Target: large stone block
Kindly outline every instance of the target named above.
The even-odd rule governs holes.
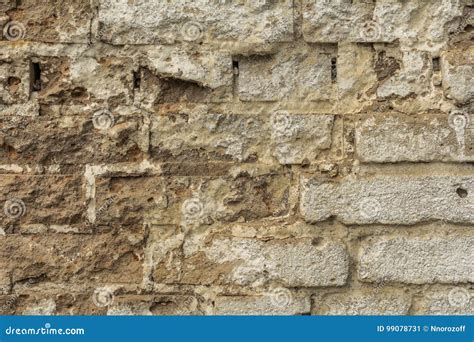
[[[100,0],[98,38],[113,44],[172,44],[176,42],[193,42],[208,41],[212,42],[227,41],[235,41],[253,43],[264,43],[288,41],[293,39],[293,1],[289,0],[277,1],[250,2],[232,1],[209,1],[205,0],[189,1],[136,1],[132,2],[125,0]]]
[[[377,1],[325,0],[303,0],[303,30],[305,40],[311,42],[338,42],[342,41],[361,42],[391,42],[398,40],[404,43],[420,42],[436,44],[447,40],[449,34],[457,29],[456,19],[460,19],[463,13],[463,6],[459,1],[453,0],[444,1],[440,0],[433,1],[409,2],[398,0]]]
[[[441,60],[441,69],[443,77],[442,85],[446,95],[450,99],[454,100],[459,105],[464,105],[470,103],[474,98],[474,80],[472,75],[474,74],[474,44],[462,44],[459,44],[451,49],[443,52]]]
[[[334,80],[332,60],[337,53],[331,46],[292,46],[273,55],[241,57],[239,61],[238,96],[243,101],[276,101],[280,100],[305,101],[328,101],[334,98],[336,93],[333,84]]]
[[[290,114],[286,112],[277,112],[270,116],[256,116],[233,114],[171,114],[164,116],[156,116],[152,118],[150,141],[152,158],[166,162],[174,161],[201,162],[220,161],[274,163],[275,159],[282,164],[297,164],[305,162],[310,163],[316,160],[321,151],[329,149],[331,145],[334,116],[330,115],[306,115]]]
[[[280,288],[260,296],[220,296],[215,299],[215,315],[289,315],[308,314],[310,311],[310,302],[309,297],[299,296],[286,289]]]
[[[68,0],[64,1],[46,0],[22,0],[21,2],[17,1],[15,8],[11,8],[7,13],[10,19],[10,24],[8,37],[3,34],[3,39],[14,40],[19,39],[52,43],[88,43],[90,38],[90,31],[91,21],[95,14],[93,8],[92,2],[88,0]]]
[[[87,105],[92,102],[110,107],[116,107],[120,105],[130,105],[133,101],[133,68],[132,59],[111,57],[98,58],[88,57],[72,58],[68,56],[51,57],[43,56],[35,59],[40,71],[40,77],[38,81],[37,96],[40,103],[48,104]]]
[[[0,177],[0,204],[2,209],[0,212],[0,227],[8,232],[12,232],[14,228],[29,224],[60,225],[77,225],[83,222],[85,212],[84,199],[81,177],[71,176],[63,176],[8,174],[10,175],[2,174]]]
[[[25,281],[31,278],[41,281],[45,280],[57,283],[68,283],[76,286],[80,284],[86,285],[95,284],[120,283],[139,284],[143,279],[142,257],[144,233],[130,233],[122,232],[118,234],[105,234],[85,235],[63,234],[59,240],[57,235],[49,235],[27,236],[14,235],[0,236],[2,247],[0,251],[0,267],[8,271],[13,282]]]
[[[180,248],[179,238],[168,229],[169,233],[162,231],[157,231],[156,243],[151,246],[155,249],[155,263],[154,280],[159,283],[173,281],[185,284],[195,284],[208,285],[212,284],[263,285],[274,282],[290,287],[340,286],[345,284],[348,276],[349,258],[344,245],[329,241],[320,245],[314,244],[312,240],[308,238],[267,241],[247,238],[230,238],[215,236],[197,236],[184,242],[184,248],[182,256],[176,248]],[[167,236],[167,243],[160,237]],[[175,273],[174,277],[170,277],[171,273]],[[175,257],[172,262],[169,257]]]
[[[396,282],[416,284],[437,283],[462,283],[474,281],[474,265],[472,261],[474,257],[474,237],[443,236],[443,237],[420,238],[390,237],[370,238],[362,243],[358,273],[360,279],[364,281]]]
[[[363,293],[352,291],[349,293],[328,295],[324,299],[321,304],[316,303],[316,308],[325,314],[330,315],[407,315],[410,308],[411,302],[410,297],[400,292],[392,293],[388,292],[376,293]]]
[[[323,221],[333,217],[347,224],[365,224],[372,223],[395,224],[411,224],[433,220],[440,220],[463,223],[474,223],[474,178],[467,176],[376,176],[371,178],[347,178],[340,181],[330,181],[307,178],[302,179],[301,205],[301,214],[306,221],[313,222]]]
[[[468,286],[456,286],[454,287],[445,288],[442,290],[428,290],[423,292],[423,294],[416,299],[414,307],[416,314],[421,315],[465,315],[469,316],[474,314],[474,290]]]
[[[95,210],[109,201],[113,199],[113,205],[107,207],[100,220],[104,224],[120,225],[145,222],[163,225],[171,224],[175,225],[192,226],[208,225],[216,221],[221,222],[250,221],[286,215],[289,209],[288,199],[290,184],[289,174],[276,169],[235,169],[220,176],[191,176],[196,166],[188,163],[189,176],[153,175],[133,171],[114,174],[105,174],[95,177]]]
[[[46,117],[36,117],[14,116],[0,117],[0,164],[34,164],[49,165],[53,164],[70,165],[110,163],[139,161],[144,157],[148,147],[148,133],[143,124],[143,118],[138,115],[129,117],[115,115],[109,111],[99,109],[95,111],[88,110],[84,112],[90,116],[73,116],[52,118]]]
[[[388,163],[409,161],[411,162],[448,161],[464,162],[474,160],[474,138],[466,115],[453,113],[453,115],[419,115],[415,117],[403,115],[371,115],[360,118],[356,123],[356,149],[359,159],[364,162]],[[459,127],[454,124],[461,119]]]

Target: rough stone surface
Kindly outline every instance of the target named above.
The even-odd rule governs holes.
[[[472,314],[474,193],[473,37],[474,7],[473,0],[253,0],[5,0],[0,2],[0,315],[168,315],[263,314],[267,315]]]
[[[361,248],[360,263],[358,273],[360,279],[367,281],[401,282],[406,283],[441,283],[474,282],[474,267],[472,261],[474,254],[474,238],[470,237],[462,238],[434,237],[429,239],[396,237],[392,238],[367,239]]]
[[[165,161],[171,157],[176,161],[182,161],[186,160],[200,162],[218,161],[259,162],[272,163],[275,159],[282,164],[300,164],[305,160],[309,162],[314,161],[322,151],[330,148],[332,139],[333,116],[307,115],[291,115],[284,111],[279,111],[269,116],[258,117],[243,115],[207,114],[172,114],[165,116],[160,116],[152,119],[150,141],[151,155],[160,161]]]
[[[406,161],[413,162],[444,161],[474,161],[474,137],[471,133],[470,125],[462,126],[458,129],[451,122],[457,118],[462,120],[469,117],[460,114],[447,116],[429,115],[415,118],[395,115],[380,117],[373,115],[358,120],[356,128],[356,148],[359,159],[364,162],[389,163]]]
[[[356,292],[349,295],[345,294],[340,294],[330,295],[316,308],[321,308],[321,312],[328,315],[407,315],[411,304],[410,297],[402,293],[383,293],[379,294],[375,293],[358,293]]]
[[[442,290],[436,290],[428,291],[419,298],[416,299],[415,304],[418,313],[424,315],[474,315],[474,290],[466,286],[456,286],[454,287],[449,287]]]
[[[310,313],[310,300],[306,297],[294,298],[290,296],[286,298],[287,302],[283,301],[281,303],[277,301],[271,293],[263,296],[248,296],[244,297],[234,296],[221,296],[216,299],[215,310],[215,315],[298,315]]]
[[[305,220],[312,222],[322,221],[335,217],[345,223],[352,224],[382,223],[387,224],[413,224],[426,221],[437,220],[465,223],[474,223],[474,203],[472,199],[474,192],[474,177],[454,177],[446,176],[432,177],[380,176],[367,179],[353,178],[337,182],[306,178],[302,180],[301,207],[301,213]]]

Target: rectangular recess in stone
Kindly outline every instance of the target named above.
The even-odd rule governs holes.
[[[343,244],[332,242],[316,245],[308,238],[267,241],[254,239],[231,237],[208,236],[194,247],[185,242],[183,252],[183,260],[178,259],[179,254],[172,253],[178,260],[167,262],[166,254],[162,254],[160,258],[154,258],[160,263],[153,275],[156,282],[169,281],[168,274],[166,268],[179,266],[179,282],[184,284],[205,285],[264,285],[272,283],[277,283],[287,287],[343,286],[348,278],[349,258],[346,250]],[[168,236],[169,243],[162,241],[163,245],[170,245],[176,239],[174,234]]]
[[[17,1],[17,6],[8,12],[11,21],[21,29],[23,40],[53,43],[89,43],[91,21],[95,14],[91,0],[64,0],[60,1],[54,0],[22,0],[21,2]]]
[[[358,271],[358,275],[361,280],[369,282],[397,282],[415,284],[442,283],[474,283],[474,240],[474,236],[461,236],[449,235],[445,236],[424,238],[396,237],[389,237],[369,238],[362,243]]]
[[[27,102],[29,98],[29,64],[27,60],[20,60],[15,58],[14,60],[6,59],[0,59],[0,106],[4,105],[21,104]]]
[[[461,223],[474,223],[474,177],[466,176],[375,176],[370,178],[348,178],[337,181],[332,181],[313,178],[303,178],[301,184],[302,189],[300,201],[300,210],[304,219],[309,222],[315,222],[327,220],[333,217],[346,224],[371,224],[375,223],[388,224],[403,224],[407,225],[434,220],[440,220]]]
[[[333,50],[331,46],[290,46],[273,55],[255,55],[239,58],[238,93],[239,99],[243,101],[274,101],[283,100],[306,101],[328,101],[336,96],[333,88],[331,62]]]
[[[95,112],[90,112],[89,116],[69,116],[49,118],[43,117],[10,116],[0,117],[0,132],[1,136],[0,153],[0,164],[12,164],[71,165],[126,162],[140,161],[145,155],[144,146],[147,140],[147,134],[143,129],[143,119],[139,117],[114,116],[112,112],[110,117],[104,114],[104,118],[94,118]],[[107,120],[111,120],[112,127],[99,126],[106,121],[97,121],[94,127],[94,120]]]
[[[474,129],[469,126],[457,130],[451,121],[455,116],[441,115],[421,115],[413,116],[392,114],[394,115],[372,115],[361,117],[356,121],[356,132],[355,136],[357,156],[363,162],[387,163],[404,162],[456,161],[461,162],[474,161]]]
[[[133,233],[122,231],[119,235],[114,233],[89,235],[83,234],[62,234],[60,239],[56,236],[47,235],[31,236],[12,235],[0,236],[0,242],[2,246],[0,250],[0,267],[8,272],[12,278],[13,283],[36,278],[58,283],[65,283],[76,286],[80,284],[84,285],[117,283],[138,284],[143,281],[143,248],[144,232],[138,233]]]
[[[176,42],[216,42],[227,41],[255,43],[267,43],[293,40],[293,0],[261,1],[210,1],[206,0],[184,1],[159,1],[99,0],[99,25],[97,35],[99,39],[112,44],[172,44]]]
[[[270,164],[278,162],[282,164],[300,164],[304,161],[311,162],[315,160],[321,152],[331,147],[334,115],[289,114],[285,110],[271,115],[258,116],[235,114],[200,114],[196,113],[182,114],[173,114],[154,116],[151,121],[150,150],[152,158],[164,162],[198,162],[217,161],[240,162],[257,162]]]
[[[74,58],[63,56],[57,57],[43,56],[35,59],[41,69],[42,78],[41,83],[41,90],[37,94],[38,101],[43,104],[53,105],[56,104],[81,104],[88,105],[92,102],[111,106],[124,105],[131,105],[133,100],[133,66],[132,59],[111,57],[102,58],[82,57]]]
[[[5,175],[1,175],[0,192],[0,203],[2,208],[0,220],[0,228],[10,229],[10,228],[28,224],[67,225],[79,225],[84,221],[85,213],[85,206],[83,205],[85,197],[82,187],[82,178],[79,176],[26,175],[16,174]]]

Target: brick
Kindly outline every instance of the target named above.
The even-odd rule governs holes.
[[[372,223],[395,224],[412,224],[432,220],[442,220],[451,222],[466,223],[474,222],[473,206],[474,178],[467,176],[375,176],[371,178],[346,178],[339,181],[329,181],[307,178],[302,178],[302,186],[300,210],[304,219],[309,222],[323,221],[334,217],[346,224],[365,224]]]
[[[121,234],[113,234],[79,235],[67,234],[61,235],[61,240],[55,235],[27,236],[14,235],[0,236],[2,247],[0,254],[0,266],[10,274],[13,283],[27,280],[32,278],[38,281],[46,280],[58,283],[81,284],[127,283],[138,284],[143,280],[143,270],[141,261],[143,256],[143,234],[122,232]],[[106,247],[115,246],[111,249]]]
[[[413,238],[397,237],[392,238],[384,237],[369,239],[362,244],[358,273],[360,280],[367,281],[400,282],[414,284],[439,283],[451,283],[474,282],[474,267],[471,261],[474,256],[474,237],[450,237]]]
[[[215,299],[215,314],[218,315],[298,315],[310,313],[310,302],[309,297],[296,297],[289,291],[285,291],[280,294],[280,298],[278,298],[278,292],[271,292],[265,295],[259,296],[220,296]]]
[[[24,32],[24,40],[54,43],[89,43],[89,38],[91,21],[94,15],[91,1],[73,0],[60,1],[50,0],[23,0],[16,7],[8,12],[10,19],[21,23],[25,29]]]
[[[359,119],[356,124],[356,149],[359,159],[364,162],[388,163],[399,162],[414,162],[447,161],[461,162],[474,160],[474,138],[468,128],[459,133],[451,123],[452,116],[444,115],[422,115],[415,117],[400,115],[371,115]]]
[[[242,57],[239,61],[238,94],[240,101],[276,101],[280,100],[307,101],[328,101],[334,97],[335,93],[331,77],[331,58],[337,53],[330,47],[293,46],[288,49],[272,55]]]
[[[131,3],[126,0],[100,0],[98,37],[106,42],[114,44],[171,44],[175,42],[193,42],[208,41],[212,42],[227,41],[235,41],[255,43],[288,41],[293,39],[293,3],[289,0],[259,3],[252,3],[229,1],[214,1],[200,0],[196,1],[158,2],[138,1]],[[157,18],[156,13],[162,14]]]
[[[378,294],[374,293],[358,293],[354,290],[349,293],[328,295],[324,299],[321,304],[317,303],[317,307],[321,307],[322,313],[329,315],[407,315],[410,308],[411,302],[410,297],[402,293],[382,293]]]
[[[163,162],[172,161],[204,162],[215,161],[226,161],[275,163],[275,159],[282,164],[299,164],[305,161],[309,163],[315,160],[321,152],[330,148],[332,140],[331,136],[334,119],[333,115],[308,115],[290,114],[286,112],[277,112],[270,116],[257,117],[248,115],[232,114],[171,114],[164,116],[156,116],[152,118],[150,141],[150,151],[153,158]],[[190,135],[195,138],[189,140]]]
[[[38,117],[11,116],[0,118],[0,134],[2,138],[0,145],[0,164],[34,164],[49,165],[53,164],[70,165],[110,163],[139,161],[145,156],[149,134],[144,130],[143,119],[138,113],[131,117],[119,116],[113,112],[97,110],[87,110],[88,116]]]

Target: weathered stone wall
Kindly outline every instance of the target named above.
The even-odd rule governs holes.
[[[2,314],[474,314],[474,209],[473,0],[284,0],[278,1],[184,0],[3,0],[0,5],[0,196],[0,306]]]

